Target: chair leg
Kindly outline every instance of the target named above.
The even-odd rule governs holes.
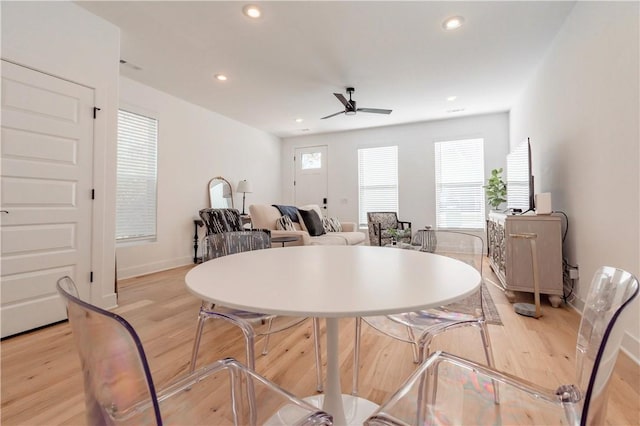
[[[418,352],[418,363],[424,362],[431,352],[430,348],[434,336],[429,333],[424,334],[426,335],[421,336],[420,342],[418,344],[419,351]]]
[[[362,317],[355,317],[355,340],[354,345],[353,368],[352,390],[351,395],[357,396],[358,392],[359,370],[359,355],[360,347],[361,333]]]
[[[420,346],[416,340],[415,335],[412,328],[408,326],[406,326],[408,336],[412,343],[413,359],[414,364],[418,364],[422,361],[420,357],[419,350]]]
[[[255,333],[251,325],[245,321],[224,313],[211,311],[213,304],[203,302],[200,310],[194,343],[190,368],[190,372],[194,371],[204,323],[207,319],[216,318],[225,320],[240,328],[245,338],[246,350],[246,363],[249,369],[255,371]]]
[[[268,354],[268,346],[270,338],[271,331],[273,319],[273,317],[270,317],[268,321],[267,331],[265,333],[263,351],[262,349],[262,354],[263,356]]]
[[[322,367],[321,347],[320,340],[320,324],[318,318],[314,317],[313,320],[314,347],[315,351],[316,372],[317,378],[317,392],[323,392]]]
[[[189,373],[193,373],[195,369],[196,361],[199,349],[204,323],[207,318],[205,314],[201,311],[199,312],[196,333],[192,350],[191,363],[190,361]]]
[[[479,326],[484,348],[485,355],[487,363],[490,367],[495,368],[495,364],[488,329],[486,322],[482,321]],[[500,401],[499,396],[499,385],[497,381],[493,380],[494,394],[494,399],[496,404],[499,404]]]

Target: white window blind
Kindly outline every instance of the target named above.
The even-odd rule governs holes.
[[[485,199],[483,186],[484,182],[484,160],[483,139],[469,139],[435,143],[436,220],[438,228],[469,229],[483,229],[485,225]]]
[[[387,147],[367,148],[358,150],[359,190],[359,223],[361,227],[367,225],[367,212],[383,211],[392,212],[398,212],[398,175],[397,146],[389,146]]]
[[[119,109],[118,118],[117,177],[116,210],[116,241],[154,240],[156,236],[157,186],[157,147],[158,123],[156,119]]]

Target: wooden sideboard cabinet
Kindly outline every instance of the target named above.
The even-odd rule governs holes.
[[[548,295],[552,307],[559,307],[562,301],[563,291],[563,281],[561,221],[560,216],[544,215],[509,215],[491,212],[487,221],[488,231],[488,253],[490,265],[505,290],[505,294],[511,303],[516,299],[513,291],[534,292],[531,248],[529,240],[510,238],[509,235],[520,233],[535,233],[538,258],[540,293]]]

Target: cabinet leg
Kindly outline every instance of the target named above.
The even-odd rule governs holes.
[[[560,296],[556,295],[549,295],[549,301],[553,308],[558,308],[560,307],[562,303],[562,299]]]
[[[510,303],[514,303],[516,299],[516,296],[514,292],[506,289],[504,293],[507,299]]]

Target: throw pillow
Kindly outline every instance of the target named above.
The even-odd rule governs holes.
[[[295,228],[291,219],[289,216],[283,216],[276,220],[276,229],[279,230],[293,231],[296,229]]]
[[[322,221],[315,210],[304,210],[298,209],[298,211],[310,236],[319,236],[325,234]]]
[[[323,225],[323,227],[326,233],[331,232],[342,232],[342,227],[338,219],[336,218],[324,218],[322,219]]]

